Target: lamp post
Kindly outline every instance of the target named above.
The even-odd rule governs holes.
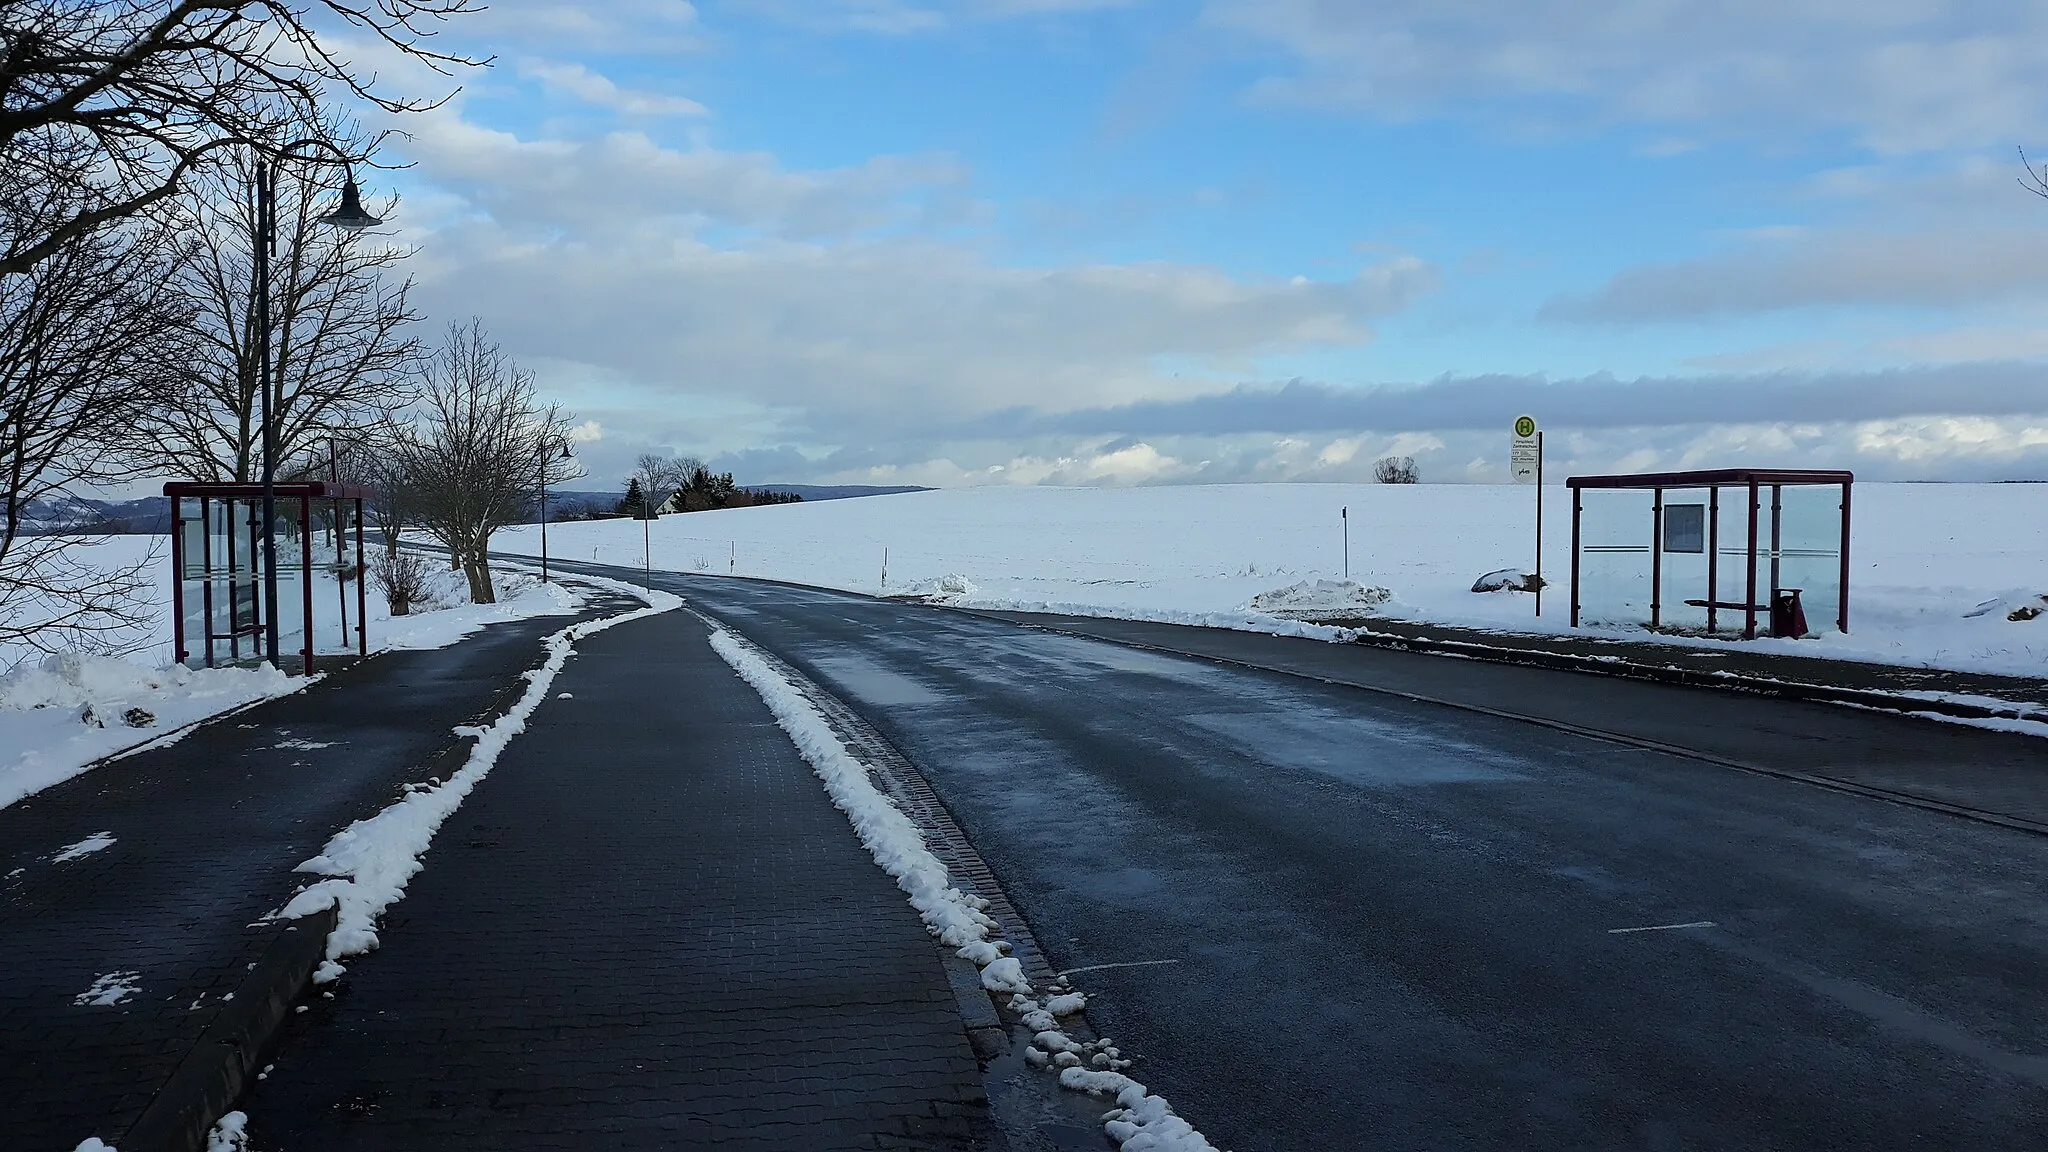
[[[278,594],[275,535],[277,442],[273,408],[273,367],[271,358],[270,261],[276,246],[275,171],[273,161],[258,150],[254,175],[256,210],[253,239],[254,261],[255,328],[258,346],[260,415],[263,443],[263,464],[261,473],[265,632],[265,658],[274,668],[279,666]],[[353,233],[383,222],[363,209],[359,189],[352,176],[352,160],[345,151],[326,141],[309,137],[278,148],[274,159],[299,158],[342,165],[346,175],[341,204],[318,222]],[[297,155],[301,148],[325,148],[334,158]]]
[[[549,583],[547,537],[547,494],[549,465],[555,460],[574,458],[567,437],[555,436],[550,438],[544,437],[541,444],[540,509],[541,579]],[[559,444],[560,456],[553,455],[553,450]]]

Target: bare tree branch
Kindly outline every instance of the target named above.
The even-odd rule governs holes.
[[[287,460],[329,434],[362,440],[364,430],[386,423],[411,400],[410,369],[419,347],[409,328],[419,318],[410,305],[410,280],[389,284],[383,276],[412,253],[367,234],[344,233],[317,223],[329,199],[319,186],[287,175],[277,181],[278,247],[272,270],[271,319],[275,371],[274,414],[280,460]],[[249,245],[254,225],[253,158],[244,153],[202,179],[175,205],[175,219],[194,239],[196,252],[177,282],[191,304],[197,338],[183,389],[147,419],[144,439],[162,462],[196,479],[252,482],[261,470],[260,360],[249,280]],[[356,133],[337,121],[325,126],[335,139],[359,145]]]
[[[232,143],[275,148],[292,125],[320,124],[325,90],[342,89],[393,113],[427,110],[451,98],[412,99],[387,96],[315,32],[319,22],[339,20],[443,74],[489,62],[434,48],[432,41],[449,19],[481,9],[475,0],[129,0],[5,0],[0,3],[0,170],[14,180],[80,193],[62,214],[45,214],[35,230],[7,234],[0,255],[0,276],[23,272],[54,253],[61,245],[165,200],[201,165]]]
[[[90,542],[74,536],[30,535],[25,518],[30,504],[87,483],[114,481],[133,474],[125,437],[170,388],[167,368],[184,356],[186,315],[164,286],[175,275],[181,256],[162,229],[141,223],[71,242],[26,274],[0,278],[0,502],[0,646],[52,651],[65,647],[94,647],[145,619],[148,598],[136,594],[148,580],[139,566],[110,571],[80,559]],[[20,202],[0,195],[0,227],[24,217]]]

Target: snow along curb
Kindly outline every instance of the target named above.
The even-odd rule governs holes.
[[[328,876],[302,890],[274,916],[288,919],[335,907],[339,920],[327,939],[325,959],[313,976],[315,983],[331,982],[345,972],[340,960],[377,948],[376,922],[383,911],[403,897],[406,884],[423,866],[421,860],[439,827],[488,773],[511,740],[525,730],[527,720],[546,698],[555,676],[575,652],[574,642],[617,625],[680,608],[682,598],[597,577],[578,578],[645,600],[649,606],[611,617],[572,625],[546,638],[547,659],[538,667],[522,674],[529,686],[519,700],[488,727],[457,727],[456,734],[477,739],[465,764],[445,781],[408,786],[408,795],[375,815],[356,822],[331,837],[321,852],[295,870]]]
[[[986,914],[987,901],[964,893],[950,883],[946,868],[926,846],[919,828],[872,784],[866,766],[849,751],[814,705],[747,642],[714,623],[710,645],[761,696],[876,861],[896,881],[933,935],[979,969],[982,987],[993,993],[1011,993],[1011,1007],[1022,1012],[1035,1034],[1032,1064],[1057,1066],[1063,1087],[1116,1098],[1117,1106],[1104,1116],[1105,1130],[1127,1152],[1216,1152],[1213,1145],[1160,1098],[1117,1070],[1116,1052],[1076,1043],[1057,1028],[1054,1016],[1080,1009],[1086,998],[1075,995],[1057,997],[1040,1006],[1018,960],[1007,955],[1009,944],[993,935],[999,925]]]

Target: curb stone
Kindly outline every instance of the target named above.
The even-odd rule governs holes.
[[[2003,707],[1932,698],[1908,697],[1894,693],[1748,675],[1727,671],[1701,672],[1669,665],[1649,664],[1612,656],[1593,657],[1530,649],[1394,635],[1367,628],[1359,629],[1350,642],[1390,650],[1457,656],[1488,661],[1643,680],[1676,685],[1752,693],[1805,701],[1847,704],[1900,713],[1930,712],[1967,719],[2006,719],[2048,723],[2048,710],[2015,703]]]
[[[202,1152],[212,1128],[248,1087],[300,994],[308,987],[314,970],[324,957],[327,937],[337,924],[338,908],[334,907],[284,923],[234,993],[234,999],[210,1025],[132,1125],[114,1144],[125,1152]]]

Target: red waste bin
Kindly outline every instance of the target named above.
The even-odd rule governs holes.
[[[1782,588],[1777,591],[1771,607],[1771,635],[1778,637],[1803,638],[1807,632],[1807,624],[1801,600],[1801,588]]]

